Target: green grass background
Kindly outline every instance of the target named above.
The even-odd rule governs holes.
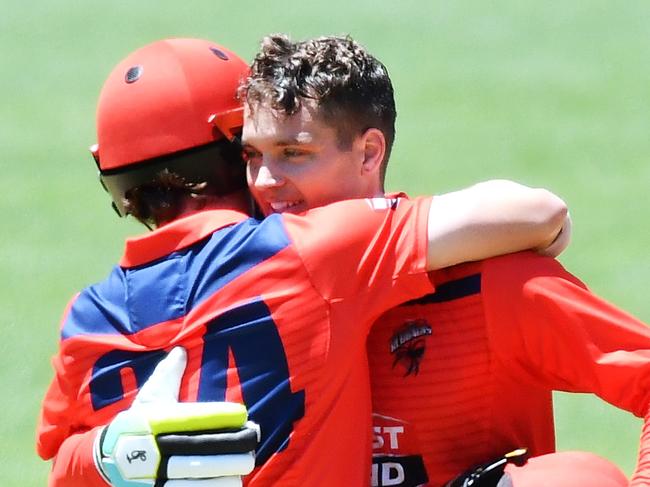
[[[650,273],[650,187],[650,3],[643,0],[610,1],[440,0],[219,1],[38,0],[33,2],[5,0],[0,17],[0,167],[1,171],[0,308],[2,312],[0,351],[0,486],[45,486],[48,465],[34,455],[34,429],[42,395],[51,376],[49,360],[56,349],[59,317],[68,298],[78,289],[102,278],[121,253],[123,237],[141,231],[135,224],[116,219],[99,185],[87,147],[94,142],[94,105],[103,80],[117,62],[136,47],[166,36],[192,36],[217,40],[250,59],[264,33],[287,32],[296,37],[350,33],[384,61],[393,76],[398,102],[398,134],[389,174],[389,189],[404,189],[416,194],[455,189],[486,178],[505,177],[553,189],[569,202],[575,224],[573,244],[560,259],[597,292],[646,321],[650,319],[648,280]],[[591,397],[558,395],[557,408],[559,447],[589,449],[610,458],[630,473],[635,462],[640,421]]]

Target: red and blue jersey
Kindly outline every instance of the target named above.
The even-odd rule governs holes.
[[[246,404],[251,418],[261,425],[262,439],[257,454],[257,469],[246,480],[247,485],[366,485],[370,474],[370,398],[365,342],[371,323],[383,312],[401,302],[434,291],[426,273],[428,200],[393,199],[351,200],[310,211],[305,215],[273,215],[261,221],[232,211],[212,210],[189,215],[142,237],[128,240],[123,258],[104,281],[83,290],[71,302],[62,319],[60,349],[54,359],[55,377],[45,397],[38,429],[37,448],[42,458],[56,458],[50,485],[104,485],[93,469],[90,445],[98,427],[107,423],[120,411],[126,409],[165,353],[174,346],[183,346],[188,351],[188,364],[179,393],[182,401],[240,400]]]

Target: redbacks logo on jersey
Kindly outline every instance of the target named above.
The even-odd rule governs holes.
[[[418,450],[418,440],[415,425],[399,419],[379,414],[373,414],[373,453],[371,477],[371,487],[380,487],[394,486],[401,487],[416,487],[424,485],[429,481],[421,455],[416,454]]]
[[[376,211],[395,210],[398,206],[400,198],[395,197],[391,198],[382,197],[380,198],[372,198],[366,199],[366,201],[372,209]]]
[[[424,356],[426,345],[424,337],[432,334],[432,328],[426,320],[422,319],[416,319],[405,322],[403,326],[395,332],[391,338],[390,347],[390,352],[394,355],[393,368],[400,364],[405,367],[405,376],[418,374],[420,363]]]

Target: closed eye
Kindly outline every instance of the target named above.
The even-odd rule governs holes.
[[[248,162],[256,159],[261,158],[261,153],[258,151],[250,147],[244,147],[242,150],[242,157],[245,162]]]
[[[309,155],[311,153],[310,152],[303,149],[292,147],[285,147],[287,148],[283,148],[282,152],[284,157],[289,158],[297,158]]]

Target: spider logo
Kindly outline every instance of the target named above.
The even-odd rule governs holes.
[[[425,352],[425,340],[421,338],[414,341],[408,342],[402,345],[394,352],[395,356],[392,366],[394,369],[397,364],[401,362],[406,369],[404,377],[411,375],[411,374],[416,375],[419,373],[419,366]]]
[[[431,326],[424,320],[419,319],[407,322],[401,329],[394,334],[391,340],[391,351],[394,355],[394,360],[391,368],[395,368],[398,363],[402,363],[406,370],[404,377],[418,374],[420,364],[425,352],[426,344],[424,336],[431,335],[432,331]]]

